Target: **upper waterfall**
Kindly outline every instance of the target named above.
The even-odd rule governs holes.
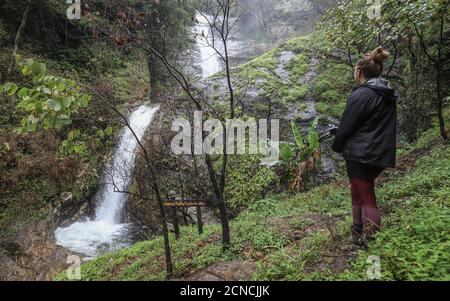
[[[202,77],[205,78],[209,77],[222,70],[222,66],[218,55],[215,50],[212,46],[212,34],[210,31],[210,26],[208,22],[208,16],[204,15],[197,11],[196,15],[197,25],[193,28],[193,32],[196,38],[196,43],[198,47],[200,53],[199,64],[202,70]]]

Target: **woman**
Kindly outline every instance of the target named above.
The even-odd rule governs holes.
[[[359,85],[353,92],[349,99],[332,147],[334,151],[341,153],[346,161],[347,171],[351,186],[353,225],[351,230],[353,242],[359,244],[363,241],[363,235],[365,231],[365,239],[370,240],[374,234],[381,228],[381,216],[377,205],[374,187],[375,178],[387,167],[394,167],[396,155],[396,126],[397,122],[396,105],[397,97],[395,91],[391,88],[386,80],[380,77],[383,71],[384,61],[389,57],[389,53],[380,46],[373,51],[367,54],[358,62],[354,70],[354,76]]]

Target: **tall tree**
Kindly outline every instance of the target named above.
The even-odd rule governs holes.
[[[11,59],[10,58],[10,63],[6,72],[5,76],[5,80],[9,77],[12,71],[14,66],[19,45],[24,29],[26,25],[27,21],[31,8],[32,4],[32,0],[28,0],[26,6],[26,7],[23,13],[20,25],[17,31],[14,42],[14,46]]]

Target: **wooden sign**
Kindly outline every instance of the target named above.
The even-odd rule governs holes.
[[[207,206],[206,201],[194,200],[167,200],[169,201],[164,201],[163,203],[165,207],[205,207]]]
[[[203,232],[203,221],[202,216],[201,207],[207,207],[207,201],[196,200],[190,199],[175,199],[163,201],[163,205],[168,208],[171,208],[174,228],[175,238],[179,240],[180,234],[179,227],[178,223],[177,208],[184,207],[184,208],[189,207],[196,207],[197,215],[197,219],[198,233],[201,235]]]

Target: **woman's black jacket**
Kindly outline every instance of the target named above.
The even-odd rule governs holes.
[[[390,88],[388,82],[384,79],[379,77],[370,79],[364,84],[355,89],[349,99],[334,141],[332,147],[334,151],[341,153],[346,160],[352,160],[367,164],[380,166],[391,167],[395,166],[396,152],[397,105],[398,98],[394,90]]]

